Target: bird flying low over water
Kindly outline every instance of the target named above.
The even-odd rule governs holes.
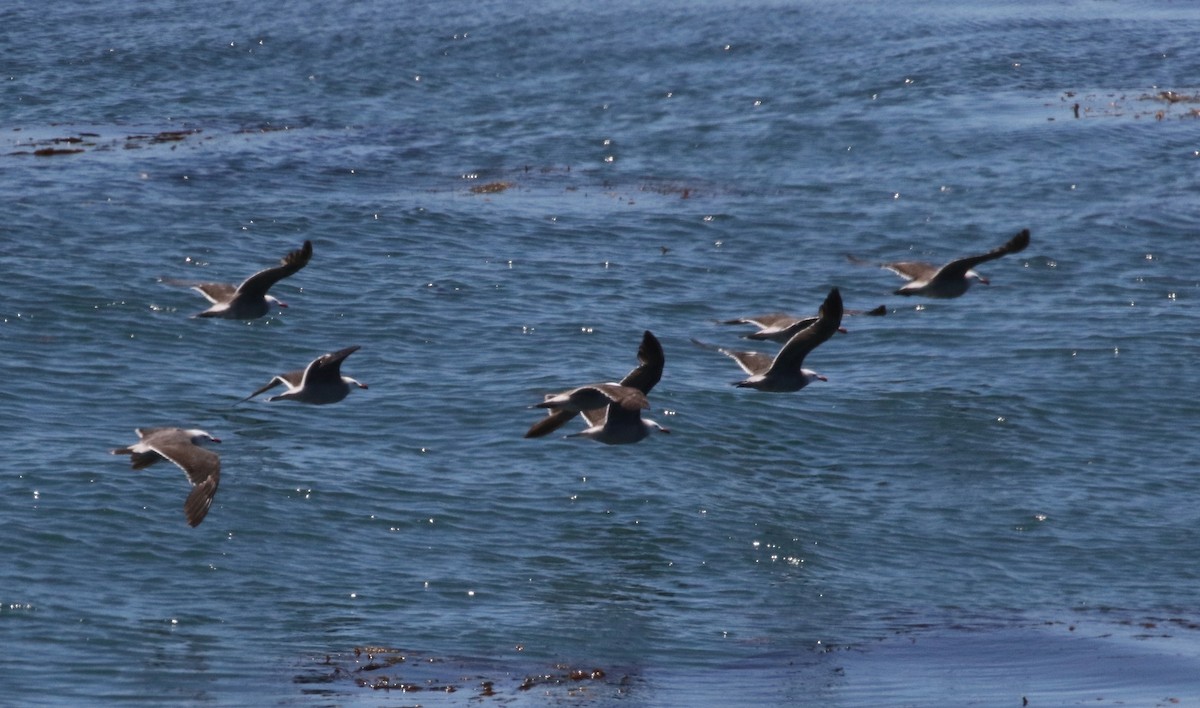
[[[547,416],[530,427],[524,437],[529,438],[542,437],[556,430],[577,415],[582,414],[589,427],[568,437],[584,437],[606,444],[625,444],[637,442],[654,432],[670,433],[669,429],[650,419],[642,418],[641,411],[649,406],[646,396],[661,378],[665,361],[665,357],[660,343],[651,332],[645,331],[638,352],[639,365],[618,383],[607,383],[586,385],[561,393],[547,395],[542,403],[535,406],[548,409]]]
[[[730,350],[693,339],[693,343],[703,348],[712,349],[732,358],[750,377],[734,385],[769,392],[788,392],[799,391],[814,380],[828,380],[823,376],[802,366],[805,358],[814,348],[831,338],[839,329],[843,315],[843,303],[838,288],[833,288],[825,300],[814,323],[793,335],[774,357],[759,352]]]
[[[569,411],[577,413],[589,410],[602,408],[614,404],[631,411],[649,408],[649,403],[644,393],[639,389],[615,383],[601,383],[583,386],[558,394],[548,394],[542,403],[537,404],[533,407],[550,409],[552,411]]]
[[[164,281],[174,284],[187,285],[201,294],[213,304],[208,309],[195,315],[200,318],[218,318],[247,320],[259,318],[268,313],[272,307],[287,307],[287,304],[268,294],[268,290],[280,280],[293,275],[307,265],[312,256],[312,243],[306,240],[301,248],[288,253],[277,266],[264,269],[252,275],[237,286],[224,283],[189,283],[172,280]]]
[[[758,341],[772,341],[782,344],[787,342],[793,335],[817,321],[817,316],[799,318],[785,313],[772,313],[762,315],[718,321],[722,325],[748,324],[759,328],[758,331],[743,335],[743,338]],[[844,315],[886,316],[887,312],[886,306],[882,305],[869,311],[853,310],[845,310]],[[845,328],[838,327],[840,332],[846,333]]]
[[[244,402],[279,385],[287,386],[287,390],[277,395],[266,398],[268,402],[278,400],[294,400],[300,402],[314,404],[327,404],[339,402],[349,394],[353,387],[368,389],[367,385],[352,378],[341,374],[340,368],[343,361],[361,347],[356,345],[320,356],[308,364],[306,368],[292,371],[273,377],[271,381],[239,402]]]
[[[220,460],[217,454],[200,446],[201,441],[219,443],[219,439],[202,430],[167,427],[135,429],[140,441],[127,447],[112,450],[113,455],[129,454],[131,458],[131,467],[135,470],[143,469],[162,460],[168,460],[184,471],[192,485],[192,490],[185,501],[184,508],[185,516],[189,525],[195,528],[203,521],[208,512],[218,487],[220,476]]]
[[[910,297],[914,295],[935,298],[954,298],[963,295],[975,280],[987,285],[989,281],[973,269],[982,263],[1000,258],[1006,255],[1022,251],[1030,244],[1030,232],[1025,228],[1003,245],[983,254],[956,259],[940,267],[926,262],[907,261],[884,263],[881,267],[892,271],[909,281],[894,293]],[[851,258],[852,262],[863,263],[859,259]]]

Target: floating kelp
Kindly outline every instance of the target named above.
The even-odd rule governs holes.
[[[136,149],[148,146],[166,144],[173,145],[203,132],[199,128],[193,129],[160,131],[153,133],[123,135],[118,137],[104,138],[97,132],[81,132],[74,135],[58,136],[46,138],[33,138],[15,143],[18,149],[8,152],[9,155],[57,156],[83,153],[92,150],[108,150],[119,147],[127,149]],[[71,147],[60,147],[67,144]]]
[[[469,191],[474,194],[493,194],[503,192],[514,186],[514,182],[496,181],[470,187]]]
[[[506,700],[536,690],[539,694],[563,697],[584,697],[601,700],[626,696],[637,682],[632,673],[597,667],[581,667],[558,663],[546,669],[514,666],[509,662],[458,657],[437,657],[394,648],[376,647],[356,647],[352,651],[318,657],[294,677],[294,682],[305,687],[304,692],[326,695],[350,690],[365,689],[379,691],[426,694],[428,701],[438,694],[455,694],[461,691],[471,692],[475,700],[494,697]]]
[[[1095,118],[1132,118],[1136,120],[1149,117],[1159,121],[1175,118],[1180,119],[1191,119],[1200,118],[1200,106],[1188,108],[1188,104],[1200,104],[1200,93],[1191,93],[1163,90],[1152,93],[1142,93],[1135,95],[1121,92],[1099,93],[1083,93],[1066,90],[1060,97],[1059,104],[1068,107],[1074,119]],[[1056,117],[1052,116],[1048,119],[1054,121]]]

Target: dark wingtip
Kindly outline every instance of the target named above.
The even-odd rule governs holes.
[[[833,286],[821,308],[822,314],[831,317],[839,324],[844,314],[843,302],[838,288]]]
[[[281,263],[286,266],[291,266],[298,270],[306,266],[311,259],[313,251],[311,241],[305,240],[301,248],[288,254]]]
[[[185,501],[184,506],[185,517],[189,526],[194,528],[204,520],[210,510],[218,485],[217,478],[209,477],[202,482],[194,486]]]

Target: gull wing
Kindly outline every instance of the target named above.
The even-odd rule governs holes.
[[[237,290],[235,286],[224,283],[197,283],[191,285],[191,289],[195,290],[205,297],[208,301],[214,304],[227,301],[233,297]]]
[[[563,393],[547,395],[544,401],[534,407],[553,409],[567,409],[581,411],[602,408],[611,404],[616,404],[624,408],[637,409],[645,408],[649,405],[644,393],[638,389],[613,383],[584,385]]]
[[[358,344],[319,357],[309,364],[304,371],[303,386],[312,383],[341,383],[341,378],[340,366],[346,358],[361,348]]]
[[[802,366],[804,358],[817,346],[831,338],[839,329],[843,315],[843,303],[838,288],[833,288],[821,306],[817,321],[812,325],[795,334],[783,347],[776,356],[769,368],[785,367],[791,370],[797,370]]]
[[[785,313],[778,312],[761,315],[724,320],[720,321],[721,324],[749,324],[764,329],[768,329],[776,327],[785,327],[795,322],[797,318]]]
[[[280,280],[294,274],[307,265],[312,255],[312,245],[310,241],[306,240],[301,248],[288,253],[277,266],[262,270],[250,276],[237,287],[237,292],[259,297],[264,296],[271,287]]]
[[[572,419],[578,414],[574,411],[566,410],[550,411],[548,415],[532,425],[523,437],[528,438],[536,438],[545,436],[553,432]]]
[[[637,389],[646,395],[661,379],[665,363],[665,356],[660,341],[648,330],[643,333],[643,338],[638,351],[639,366],[635,368],[621,380],[620,385]]]
[[[894,262],[882,264],[882,268],[892,271],[906,280],[910,281],[919,280],[927,280],[931,278],[938,272],[939,268],[935,265],[927,262],[911,261],[904,261],[902,262]]]
[[[289,390],[295,389],[302,386],[303,378],[306,370],[295,370],[290,372],[273,377],[269,383],[258,389],[248,396],[237,402],[239,403],[247,401],[281,384],[288,386]]]
[[[869,261],[850,254],[845,254],[848,261],[855,265],[868,266],[875,266],[892,271],[906,280],[910,281],[917,280],[924,280],[932,277],[938,270],[938,266],[932,263],[917,261],[906,261],[879,263]]]
[[[752,351],[737,351],[702,342],[691,338],[692,343],[701,348],[719,352],[733,359],[745,373],[752,376],[766,372],[770,367],[775,358],[769,355]]]
[[[982,263],[1000,258],[1006,255],[1024,250],[1030,244],[1030,233],[1028,229],[1024,229],[1003,245],[983,254],[956,259],[941,267],[935,277],[953,280],[965,277],[967,272]]]

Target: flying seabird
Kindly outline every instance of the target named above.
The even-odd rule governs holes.
[[[213,304],[208,309],[193,316],[205,318],[215,317],[246,320],[255,319],[267,314],[273,306],[288,307],[285,303],[268,294],[268,290],[280,280],[294,274],[307,265],[312,255],[312,244],[307,239],[301,248],[288,253],[277,266],[264,269],[252,275],[237,286],[224,283],[199,283],[190,286]]]
[[[327,404],[339,402],[349,394],[353,387],[368,389],[367,385],[340,373],[340,366],[345,359],[361,347],[356,345],[320,356],[308,364],[306,368],[292,371],[273,377],[271,381],[239,402],[244,402],[281,384],[286,386],[287,390],[280,394],[266,398],[268,402],[278,400],[294,400],[300,402],[314,404]]]
[[[639,365],[618,383],[596,384],[582,387],[560,394],[548,395],[538,407],[548,408],[548,415],[530,427],[524,437],[529,438],[542,437],[556,430],[581,412],[590,427],[574,435],[586,437],[609,444],[622,444],[636,442],[654,430],[669,432],[667,428],[651,420],[641,418],[641,409],[649,407],[646,396],[661,379],[665,358],[660,342],[650,331],[645,331],[638,352]]]
[[[894,293],[907,296],[916,295],[934,298],[954,298],[963,295],[975,279],[987,285],[988,280],[972,269],[982,263],[1024,250],[1030,244],[1030,232],[1025,228],[1003,245],[984,254],[960,258],[939,267],[930,263],[909,261],[886,263],[880,266],[896,273],[909,281]]]
[[[650,407],[646,395],[639,389],[615,383],[601,383],[582,386],[563,393],[546,395],[544,401],[534,406],[555,411],[562,410],[576,413],[605,407],[611,404],[615,404],[623,408],[634,411]]]
[[[208,512],[219,483],[220,473],[220,460],[217,454],[200,446],[201,441],[219,443],[219,439],[203,430],[168,427],[153,428],[139,428],[135,430],[140,441],[127,447],[112,450],[112,454],[129,454],[131,458],[131,467],[135,470],[143,469],[164,459],[168,460],[184,471],[193,487],[184,504],[184,512],[189,526],[196,527],[201,523]]]
[[[760,341],[773,341],[779,343],[786,343],[794,334],[817,322],[818,316],[800,318],[784,313],[771,313],[763,315],[737,318],[719,321],[720,324],[748,324],[759,328],[758,331],[743,335],[744,339]],[[887,312],[886,306],[882,305],[869,311],[853,310],[845,310],[844,315],[886,316]],[[846,333],[845,328],[839,327],[839,332]]]
[[[830,338],[839,329],[843,314],[843,305],[839,290],[833,287],[822,305],[816,322],[795,334],[774,357],[756,352],[735,351],[693,340],[696,345],[715,350],[732,358],[750,377],[734,385],[771,392],[791,392],[800,390],[815,380],[828,380],[824,376],[802,367],[804,359],[813,349]]]

